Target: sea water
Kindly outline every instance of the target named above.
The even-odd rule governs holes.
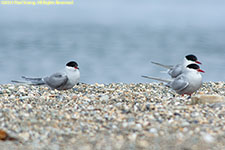
[[[224,1],[217,1],[217,3],[206,1],[183,3],[176,1],[165,3],[162,1],[152,3],[148,1],[139,2],[135,1],[125,1],[123,2],[111,0],[107,2],[98,0],[95,4],[94,1],[78,2],[71,6],[30,8],[30,6],[24,6],[12,8],[4,7],[0,8],[1,15],[0,34],[0,84],[10,83],[12,79],[19,79],[23,75],[30,77],[39,77],[48,75],[64,68],[65,64],[69,61],[74,60],[78,62],[81,74],[81,82],[88,83],[110,83],[114,82],[133,83],[141,83],[152,82],[154,81],[142,78],[141,75],[149,75],[164,78],[170,78],[167,74],[161,72],[166,70],[160,67],[151,64],[151,60],[165,64],[173,65],[181,62],[186,54],[195,54],[202,63],[201,67],[205,72],[203,75],[204,82],[211,81],[225,81],[225,19],[225,10],[223,7]],[[13,15],[17,13],[17,17]]]

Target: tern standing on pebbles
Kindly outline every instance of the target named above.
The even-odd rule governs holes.
[[[152,62],[153,64],[169,69],[168,72],[169,75],[173,78],[175,78],[181,74],[186,67],[187,65],[192,64],[201,64],[201,62],[199,62],[196,56],[192,54],[188,55],[185,56],[182,64],[178,64],[174,66],[161,64],[156,62]]]
[[[204,72],[204,71],[200,69],[200,67],[196,64],[190,64],[186,66],[184,70],[183,68],[183,73],[178,76],[175,78],[173,78],[170,80],[147,76],[142,76],[142,77],[155,80],[162,81],[167,83],[167,86],[171,87],[174,90],[179,94],[183,95],[186,94],[190,95],[196,91],[201,87],[202,83],[202,77],[200,73],[201,72],[205,73]]]
[[[22,77],[25,81],[26,82],[20,81],[11,80],[13,81],[11,82],[20,83],[25,83],[33,85],[48,85],[51,89],[64,90],[70,89],[74,87],[74,85],[78,83],[78,81],[80,78],[80,72],[78,66],[78,65],[75,61],[71,61],[67,63],[65,68],[63,71],[57,72],[49,76],[42,78],[30,78],[23,76]]]

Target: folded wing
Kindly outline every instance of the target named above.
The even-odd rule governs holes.
[[[46,84],[50,87],[54,89],[57,89],[63,86],[67,83],[68,79],[68,77],[64,74],[60,73],[56,73],[54,74],[49,77],[45,77],[44,80]]]
[[[186,88],[189,84],[188,80],[182,75],[178,76],[178,77],[174,79],[175,80],[170,83],[171,88],[178,92],[181,91]]]

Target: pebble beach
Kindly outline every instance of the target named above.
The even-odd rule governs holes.
[[[12,84],[0,85],[0,149],[3,150],[21,149],[26,150],[39,150],[43,149],[48,150],[70,150],[74,149],[79,150],[104,150],[125,149],[178,150],[220,150],[225,149],[225,82],[206,82],[202,86],[192,97],[179,95],[169,88],[165,87],[162,83],[149,83],[127,84],[123,83],[99,84],[81,84],[77,85],[72,89],[64,91],[52,90],[44,86],[35,86],[20,84]],[[204,97],[200,100],[195,101],[199,95]],[[213,97],[205,100],[208,95],[213,95]]]

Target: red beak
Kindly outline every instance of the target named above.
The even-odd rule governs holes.
[[[78,67],[74,67],[74,68],[79,70],[79,68]]]
[[[198,64],[202,64],[202,63],[198,61],[194,61]]]
[[[197,69],[198,73],[199,72],[205,73],[206,72],[200,69]]]

